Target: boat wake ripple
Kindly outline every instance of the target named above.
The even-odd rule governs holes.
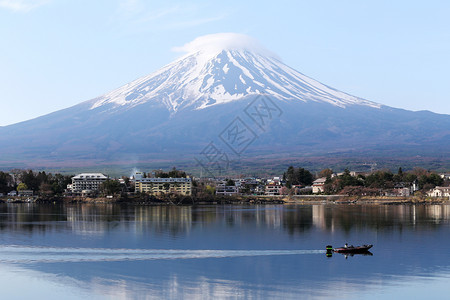
[[[186,250],[164,249],[118,249],[96,248],[43,247],[33,246],[25,246],[7,245],[5,246],[0,246],[0,263],[23,263],[68,262],[105,261],[125,261],[175,259],[193,259],[256,256],[291,255],[312,254],[324,254],[325,250]]]

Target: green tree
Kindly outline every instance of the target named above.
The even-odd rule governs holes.
[[[303,168],[298,168],[296,172],[296,178],[298,182],[298,184],[305,185],[311,185],[313,181],[314,177],[312,173],[309,171]]]
[[[294,168],[293,166],[289,166],[287,170],[283,175],[286,181],[286,187],[291,188],[293,184],[294,185],[311,185],[313,181],[314,176],[311,172],[303,168]]]
[[[284,176],[286,182],[286,186],[290,188],[293,184],[296,184],[295,172],[295,168],[293,166],[289,166],[287,170],[283,175],[283,178]]]
[[[29,171],[23,171],[21,175],[21,182],[27,185],[28,189],[30,189],[36,191],[40,188],[39,187],[40,184],[37,179],[36,176],[32,170],[27,170]]]
[[[433,188],[436,186],[439,186],[443,184],[444,180],[439,175],[435,173],[433,173],[429,174],[421,175],[419,178],[419,187],[424,189],[428,189]]]
[[[411,184],[412,183],[417,180],[417,175],[411,173],[407,173],[402,177],[404,177],[404,181]]]
[[[113,195],[121,192],[122,188],[119,182],[116,180],[107,179],[106,181],[102,183],[101,188],[100,188],[102,192],[109,195]]]
[[[209,185],[206,185],[205,190],[206,193],[210,195],[214,195],[215,193],[215,188]]]
[[[177,170],[174,166],[171,171],[168,172],[168,177],[175,178],[186,178],[187,176],[185,172],[180,170]]]
[[[22,182],[23,183],[19,183],[19,185],[17,187],[17,191],[19,192],[23,190],[27,190],[28,188],[27,184],[26,184]]]
[[[54,194],[60,195],[64,192],[67,187],[67,185],[71,183],[73,175],[66,175],[58,174],[58,173],[53,176],[49,175],[48,183],[51,185],[51,189]]]
[[[168,172],[164,172],[163,170],[159,170],[155,171],[155,177],[158,178],[186,178],[187,176],[187,175],[184,171],[178,170],[174,167]]]
[[[1,172],[0,173],[0,193],[5,193],[5,194],[9,192],[13,186],[13,179],[11,175],[7,173]]]
[[[393,175],[393,182],[398,183],[400,183],[404,181],[404,175],[403,171],[401,167],[399,167],[397,174]]]
[[[226,186],[235,186],[235,183],[232,179],[228,179],[226,182]]]
[[[351,175],[350,171],[347,169],[345,169],[343,174],[338,177],[341,179],[341,182],[339,186],[339,190],[343,189],[344,187],[351,186],[359,186],[363,185],[363,182],[359,180],[355,177]]]
[[[389,171],[383,170],[382,170],[374,172],[366,177],[365,185],[366,187],[375,188],[390,188],[394,187],[394,175]]]

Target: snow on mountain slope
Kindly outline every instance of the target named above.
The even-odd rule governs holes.
[[[296,101],[326,103],[341,107],[345,107],[349,105],[361,105],[379,108],[379,104],[350,95],[327,86],[306,76],[282,63],[277,56],[260,46],[257,41],[245,35],[230,33],[223,33],[200,37],[189,43],[175,50],[187,52],[184,56],[159,70],[149,75],[136,80],[96,99],[91,107],[93,109],[108,105],[112,105],[115,109],[124,108],[130,108],[151,101],[162,104],[173,113],[185,108],[200,109],[241,99],[251,95],[266,94],[283,101]]]

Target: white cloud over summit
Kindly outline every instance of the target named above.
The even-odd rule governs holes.
[[[218,33],[216,34],[212,34],[201,36],[186,44],[180,47],[176,47],[172,48],[173,51],[187,53],[187,54],[199,52],[199,51],[206,52],[219,52],[223,50],[246,50],[266,55],[266,56],[277,57],[276,55],[268,50],[258,42],[259,41],[247,35],[238,33]]]

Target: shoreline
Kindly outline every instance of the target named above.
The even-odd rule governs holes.
[[[333,197],[328,196],[318,197],[296,197],[286,200],[286,204],[303,204],[301,203],[309,204],[313,202],[327,203],[332,204],[371,204],[384,205],[417,204],[450,204],[450,200],[446,197],[447,198],[434,198],[428,197],[410,196],[406,197],[384,196],[336,196],[333,195]]]
[[[437,198],[413,196],[404,197],[386,196],[357,196],[335,195],[314,195],[276,196],[254,196],[250,195],[232,196],[213,196],[197,198],[189,196],[182,196],[168,195],[164,197],[146,196],[142,196],[112,197],[114,198],[100,197],[93,198],[85,197],[68,197],[64,196],[46,197],[35,197],[31,199],[30,197],[6,197],[0,198],[0,203],[23,203],[52,204],[63,203],[67,204],[76,203],[107,204],[153,205],[268,205],[273,204],[296,205],[327,204],[365,204],[388,205],[415,204],[450,204],[450,198]]]

